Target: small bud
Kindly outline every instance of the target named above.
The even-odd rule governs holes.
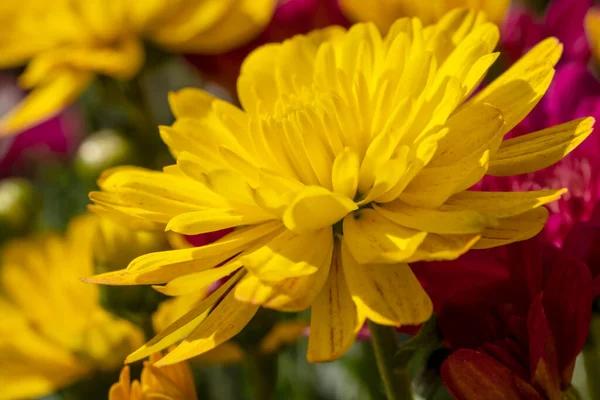
[[[120,165],[137,163],[138,158],[137,153],[133,145],[121,134],[117,131],[106,129],[94,133],[89,136],[82,142],[77,151],[75,159],[75,169],[80,178],[94,180],[106,169]]]
[[[6,239],[13,235],[25,233],[33,224],[35,219],[38,215],[40,208],[41,202],[36,190],[30,181],[23,178],[10,178],[0,181],[0,230],[3,239]]]

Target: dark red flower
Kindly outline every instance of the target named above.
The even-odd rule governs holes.
[[[447,345],[452,352],[442,366],[442,378],[446,387],[455,399],[465,400],[488,399],[560,399],[561,393],[570,386],[575,359],[586,339],[591,318],[592,294],[592,277],[588,266],[555,247],[533,239],[492,250],[473,251],[454,261],[415,264],[413,269],[434,301],[440,328]]]

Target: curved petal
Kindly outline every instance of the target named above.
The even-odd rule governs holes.
[[[342,243],[342,262],[344,273],[350,294],[360,314],[379,324],[396,326],[407,325],[417,325],[426,321],[431,317],[433,310],[433,304],[407,263],[391,264],[360,264],[356,262],[350,253],[347,242]]]

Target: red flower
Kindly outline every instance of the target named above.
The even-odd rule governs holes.
[[[587,336],[591,317],[592,295],[592,279],[589,267],[550,244],[539,244],[536,239],[492,250],[473,251],[455,261],[417,264],[413,269],[434,301],[441,331],[452,353],[442,365],[442,378],[446,387],[455,399],[465,400],[526,399],[560,399],[561,393],[570,386],[576,356],[582,348]]]

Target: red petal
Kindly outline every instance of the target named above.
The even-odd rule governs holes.
[[[515,374],[506,367],[486,354],[475,350],[461,349],[449,356],[442,366],[441,374],[444,384],[454,399],[459,400],[543,400],[543,398],[531,385]]]
[[[569,369],[585,343],[589,330],[592,308],[592,279],[588,267],[579,261],[562,253],[557,255],[545,285],[543,297],[543,308],[553,337],[556,342],[557,367],[562,376],[562,387],[566,388],[571,381],[572,373]]]
[[[527,324],[529,335],[530,370],[531,380],[536,388],[544,392],[550,400],[560,399],[560,385],[555,344],[546,316],[542,302],[542,294],[540,294],[534,300],[531,306],[528,318]]]

